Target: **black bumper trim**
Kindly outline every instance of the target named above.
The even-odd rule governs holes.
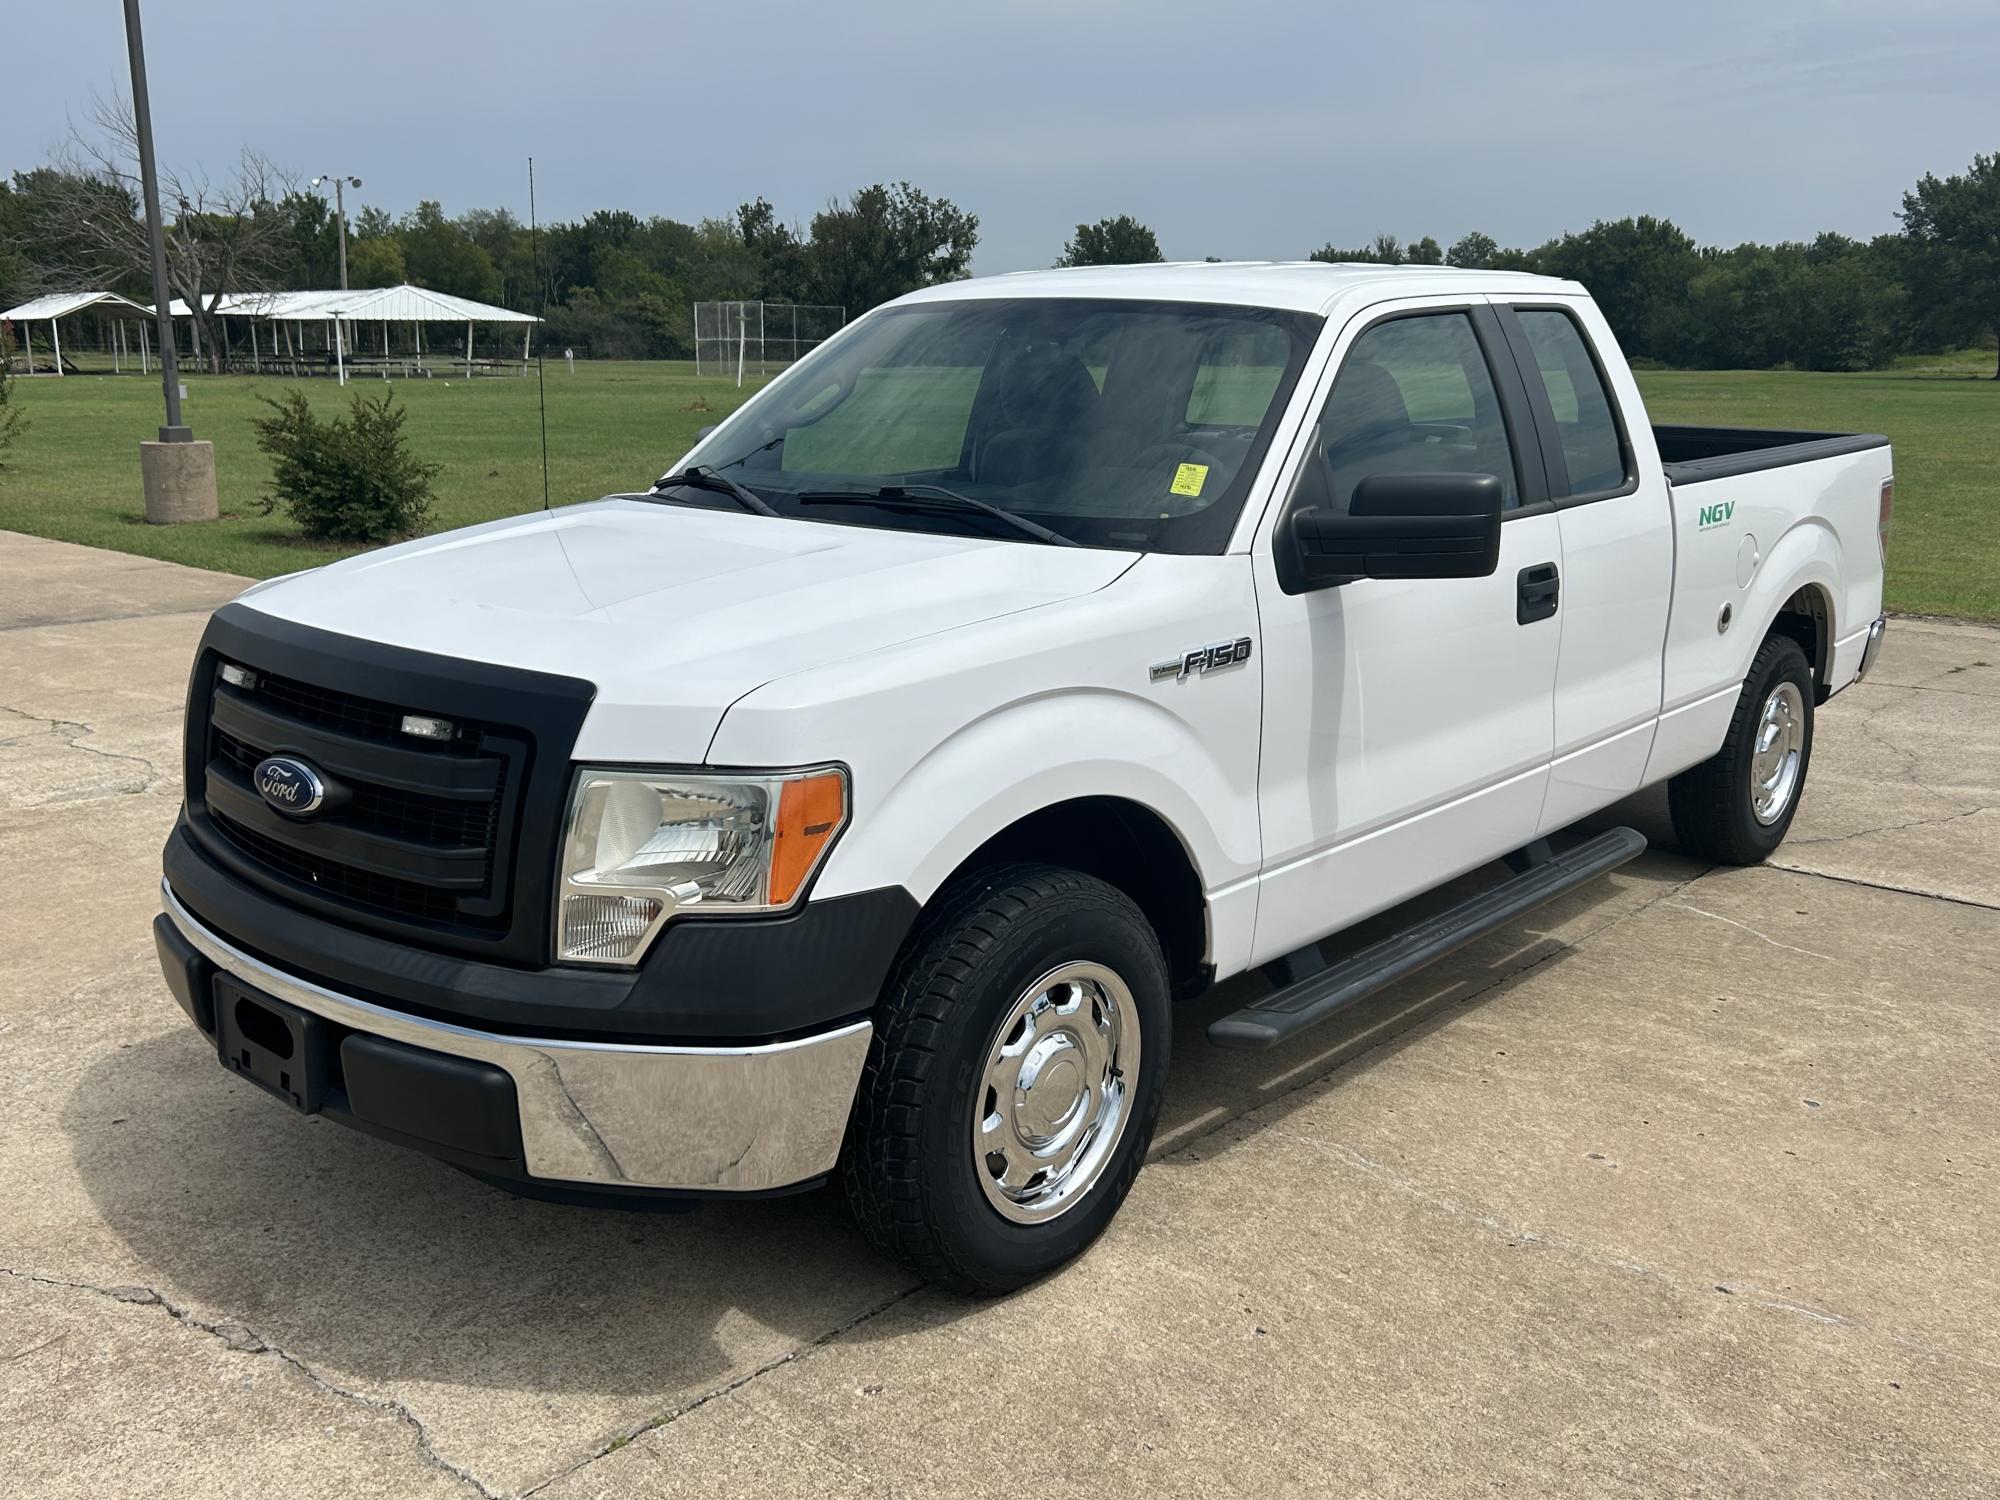
[[[591,1041],[737,1043],[774,1041],[805,1035],[869,1012],[920,907],[909,891],[896,886],[809,902],[796,913],[774,918],[686,920],[667,926],[636,972],[561,967],[515,968],[420,948],[329,922],[265,894],[228,874],[191,836],[184,820],[169,836],[163,854],[164,873],[177,898],[213,931],[282,970],[412,1014],[497,1032]]]

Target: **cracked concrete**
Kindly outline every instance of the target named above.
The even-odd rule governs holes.
[[[1209,1050],[1201,1029],[1249,992],[1244,983],[1182,1007],[1157,1151],[1117,1224],[1078,1266],[1007,1301],[967,1305],[869,1258],[824,1196],[725,1206],[688,1217],[613,1214],[516,1201],[392,1147],[289,1113],[219,1069],[158,984],[149,937],[159,845],[178,802],[178,717],[185,666],[207,610],[239,581],[0,534],[0,1219],[0,1495],[325,1493],[403,1495],[1182,1493],[1988,1494],[2000,1487],[2000,1192],[2000,1022],[1991,1001],[1999,960],[2000,632],[1899,620],[1874,677],[1824,710],[1801,821],[1773,867],[1717,870],[1672,852],[1657,795],[1615,810],[1657,839],[1649,855],[1270,1055]],[[1492,878],[1484,871],[1415,905],[1428,909]],[[1341,940],[1358,945],[1392,926],[1390,915]]]

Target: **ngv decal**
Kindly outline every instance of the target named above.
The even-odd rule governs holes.
[[[1732,517],[1736,501],[1727,501],[1699,507],[1698,528],[1703,530],[1712,529],[1728,524]]]
[[[1247,636],[1235,640],[1192,649],[1177,658],[1155,663],[1149,670],[1150,680],[1183,679],[1195,675],[1200,675],[1247,662],[1252,654],[1252,640]]]

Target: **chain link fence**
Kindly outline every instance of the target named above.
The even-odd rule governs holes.
[[[843,307],[751,301],[694,302],[693,323],[697,375],[731,379],[740,386],[747,375],[761,377],[790,364],[844,326],[845,312]]]

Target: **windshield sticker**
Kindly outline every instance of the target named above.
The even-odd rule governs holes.
[[[1210,468],[1205,464],[1183,463],[1178,466],[1171,488],[1172,493],[1185,496],[1198,497],[1201,493]]]

